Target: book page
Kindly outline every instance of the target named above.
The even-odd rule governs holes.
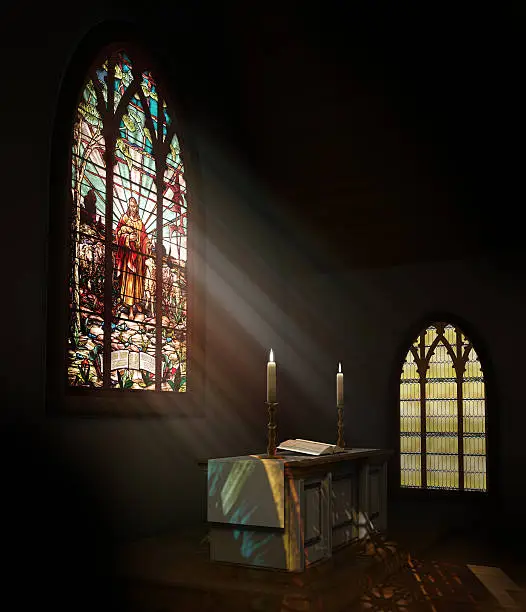
[[[315,448],[319,447],[319,448],[323,447],[325,448],[334,447],[337,445],[325,443],[301,439],[296,439],[296,442],[299,442],[304,443],[308,445],[313,448]]]
[[[126,350],[111,351],[111,370],[122,369],[128,369],[128,351]]]
[[[150,373],[155,374],[155,357],[145,352],[139,353],[140,357],[140,369],[146,371]]]
[[[129,369],[133,369],[138,370],[140,369],[139,358],[139,353],[137,352],[130,352],[129,357]]]
[[[303,453],[317,456],[334,452],[335,446],[329,444],[305,440],[299,439],[294,440],[288,440],[280,444],[277,448],[283,450],[290,450],[288,451]]]

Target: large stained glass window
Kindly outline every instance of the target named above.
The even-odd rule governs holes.
[[[471,342],[455,325],[439,322],[422,331],[408,351],[402,370],[400,382],[400,443],[401,487],[486,491],[486,412],[485,385],[481,363]]]
[[[71,177],[72,200],[69,292],[70,296],[67,377],[69,387],[96,389],[123,389],[185,392],[187,376],[187,200],[184,168],[172,110],[155,76],[123,50],[112,50],[89,72],[77,106],[72,138]]]

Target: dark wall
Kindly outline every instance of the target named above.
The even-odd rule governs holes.
[[[473,343],[483,366],[487,393],[489,490],[496,505],[502,504],[511,522],[522,513],[524,493],[517,480],[526,460],[522,439],[526,422],[522,397],[522,366],[518,351],[526,339],[520,320],[526,304],[526,281],[516,277],[524,264],[524,256],[494,258],[480,257],[423,264],[407,264],[374,271],[363,269],[302,279],[289,287],[289,312],[297,324],[289,327],[287,364],[291,380],[291,398],[298,397],[297,408],[287,424],[291,431],[302,430],[302,436],[334,440],[336,436],[335,375],[338,360],[342,362],[345,375],[345,441],[352,446],[397,448],[399,374],[407,351],[420,329],[433,321],[446,319],[457,323]],[[393,486],[398,479],[396,456],[392,463]],[[317,423],[304,417],[317,414]]]
[[[0,26],[7,68],[2,100],[4,136],[2,155],[6,262],[4,267],[2,401],[2,422],[28,431],[34,427],[91,488],[111,531],[122,538],[171,529],[200,517],[202,483],[195,458],[265,449],[264,368],[268,347],[274,347],[280,364],[280,436],[332,437],[333,364],[340,359],[348,366],[352,400],[347,425],[351,443],[390,444],[389,413],[395,408],[387,388],[397,348],[406,341],[405,330],[428,311],[444,309],[470,320],[492,355],[500,417],[499,450],[506,448],[500,476],[510,496],[514,486],[507,467],[524,457],[518,449],[521,398],[518,382],[510,382],[508,358],[518,334],[523,295],[504,249],[520,236],[515,219],[521,200],[517,157],[511,151],[520,131],[520,100],[515,75],[519,13],[512,3],[490,13],[424,13],[375,5],[344,10],[336,1],[311,10],[294,3],[163,3],[155,25],[144,27],[144,9],[93,2],[82,16],[74,4],[56,12],[35,2],[8,9]],[[52,170],[67,162],[68,152],[57,149],[57,109],[71,85],[70,72],[110,27],[136,38],[158,59],[174,93],[198,169],[198,191],[206,216],[205,234],[206,352],[205,416],[197,419],[82,419],[45,416],[46,337],[49,317],[47,288],[57,271],[48,258],[49,224],[57,223]],[[505,253],[497,265],[494,253]]]
[[[67,237],[48,230],[51,224],[64,224],[55,214],[62,207],[52,199],[59,189],[53,184],[61,164],[68,164],[68,150],[57,147],[64,119],[56,113],[70,93],[72,68],[84,61],[90,47],[96,52],[96,42],[105,38],[111,27],[144,45],[149,40],[133,26],[135,11],[113,13],[95,3],[81,20],[75,7],[52,15],[37,8],[27,13],[16,8],[2,23],[3,42],[8,45],[13,72],[10,88],[16,104],[3,97],[7,148],[2,153],[4,171],[12,179],[4,183],[6,224],[9,228],[4,245],[11,264],[5,268],[6,297],[2,305],[7,363],[2,364],[2,425],[8,430],[27,431],[28,439],[43,441],[40,446],[29,444],[23,449],[44,455],[56,449],[69,472],[92,485],[94,503],[116,537],[136,537],[200,521],[204,482],[196,458],[265,450],[266,416],[264,411],[265,363],[275,335],[273,321],[280,312],[269,301],[276,292],[276,258],[261,190],[254,185],[225,138],[221,138],[221,124],[228,123],[222,115],[222,95],[212,87],[217,77],[208,42],[201,51],[190,52],[189,43],[201,39],[194,15],[185,13],[185,6],[167,16],[182,33],[177,40],[170,36],[162,49],[153,43],[150,50],[165,69],[176,95],[192,154],[198,159],[196,192],[206,209],[205,272],[206,313],[204,326],[197,332],[207,339],[206,365],[207,377],[204,396],[205,418],[141,419],[51,417],[46,413],[45,390],[46,363],[56,339],[46,334],[59,314],[47,307],[64,307],[47,294],[47,287],[61,285],[51,252],[62,249]],[[225,66],[223,87],[232,78]],[[188,60],[176,65],[186,47]],[[61,243],[48,245],[49,235]]]

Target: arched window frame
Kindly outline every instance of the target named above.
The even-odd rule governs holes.
[[[406,336],[406,341],[398,351],[396,375],[392,377],[391,389],[396,396],[396,444],[398,461],[393,463],[397,473],[391,470],[390,483],[406,496],[423,495],[433,497],[447,495],[461,495],[475,496],[479,499],[495,492],[494,476],[496,464],[492,446],[495,435],[495,424],[492,416],[495,402],[492,392],[492,377],[490,360],[480,340],[469,324],[448,313],[436,313],[427,317]],[[468,341],[458,359],[452,354],[460,368],[457,372],[457,400],[460,406],[457,416],[459,423],[457,438],[459,442],[459,488],[427,487],[425,476],[426,468],[425,425],[420,431],[420,441],[424,436],[424,444],[420,450],[422,479],[421,486],[410,487],[401,485],[402,463],[400,403],[401,374],[409,350],[417,357],[418,365],[423,373],[420,377],[425,387],[428,359],[433,352],[428,349],[422,357],[420,345],[430,327],[436,327],[439,332],[434,342],[435,346],[443,338],[443,329],[450,324]],[[486,483],[485,490],[464,489],[463,472],[462,423],[462,394],[463,368],[472,347],[474,348],[483,373],[485,396],[485,439]],[[425,420],[424,401],[421,406],[420,419]]]
[[[120,27],[109,24],[100,27],[81,44],[65,76],[56,110],[51,159],[48,284],[47,304],[48,308],[46,407],[48,413],[69,414],[81,416],[203,416],[203,408],[205,351],[204,330],[204,211],[200,203],[198,162],[196,148],[184,127],[186,122],[182,112],[182,105],[177,103],[177,86],[166,77],[166,72],[145,49],[147,45],[139,45],[140,36],[127,25],[119,31],[126,30],[127,35],[115,36]],[[74,123],[78,103],[86,82],[98,65],[117,50],[123,50],[132,57],[138,71],[151,71],[171,110],[184,164],[188,205],[187,314],[187,391],[182,393],[172,392],[111,389],[86,389],[69,387],[67,380],[68,323],[69,309],[68,281],[71,264],[69,253],[71,212],[72,208],[71,187],[71,155]]]

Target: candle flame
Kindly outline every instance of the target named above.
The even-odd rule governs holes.
[[[338,371],[340,374],[342,371],[341,366],[341,362],[339,362],[339,366]]]
[[[269,360],[270,362],[274,362],[274,353],[272,348],[270,349]]]

